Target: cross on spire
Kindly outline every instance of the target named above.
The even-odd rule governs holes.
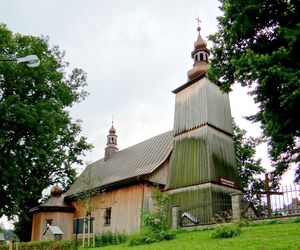
[[[200,21],[199,17],[197,17],[196,20],[198,23],[198,28],[200,28],[201,19]]]
[[[200,37],[200,33],[201,27],[200,28],[201,19],[200,21],[199,17],[197,17],[196,20],[198,23],[197,31],[198,31]]]

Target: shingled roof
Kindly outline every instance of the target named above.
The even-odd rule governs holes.
[[[31,209],[30,208],[30,212],[45,211],[68,211],[73,212],[75,209],[71,204],[64,200],[65,196],[66,195],[60,195],[62,196],[51,196],[44,202],[38,206]]]
[[[111,158],[106,161],[101,159],[89,165],[77,179],[66,193],[66,197],[71,197],[79,193],[84,191],[84,183],[86,179],[92,176],[95,181],[92,188],[101,188],[112,187],[122,183],[136,180],[152,173],[168,158],[173,148],[173,131],[170,131],[151,138],[135,145],[127,148],[118,152]]]

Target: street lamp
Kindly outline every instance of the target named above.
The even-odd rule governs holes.
[[[35,55],[27,55],[29,56],[19,58],[9,59],[0,59],[0,61],[14,61],[18,63],[23,63],[27,65],[29,67],[38,67],[40,63],[40,62],[39,58]]]

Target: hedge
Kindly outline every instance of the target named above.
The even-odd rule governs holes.
[[[71,250],[75,249],[75,246],[73,241],[34,241],[36,242],[18,243],[19,248],[17,249],[22,250]],[[8,245],[0,245],[0,250],[7,250],[9,249]]]

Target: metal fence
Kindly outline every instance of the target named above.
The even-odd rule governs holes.
[[[268,217],[285,216],[300,215],[300,185],[294,184],[290,184],[292,185],[288,185],[282,186],[274,192],[270,192],[270,194],[266,194],[262,196],[261,202],[261,206],[266,208],[266,212],[261,213],[259,217]]]
[[[293,184],[288,186],[282,186],[275,191],[269,192],[261,196],[261,199],[253,202],[241,202],[240,209],[241,218],[246,218],[254,220],[259,219],[279,217],[290,216],[300,216],[300,185]],[[216,203],[208,202],[200,202],[191,207],[181,207],[180,219],[180,223],[182,227],[205,225],[216,223],[222,223],[231,221],[233,217],[232,212],[232,202],[230,198],[218,199]]]
[[[217,223],[227,222],[232,220],[232,215],[231,200],[226,199],[220,200],[216,203],[206,202],[202,202],[192,207],[186,208],[181,209],[181,226],[185,227],[187,226],[191,226],[206,225],[210,224]]]

